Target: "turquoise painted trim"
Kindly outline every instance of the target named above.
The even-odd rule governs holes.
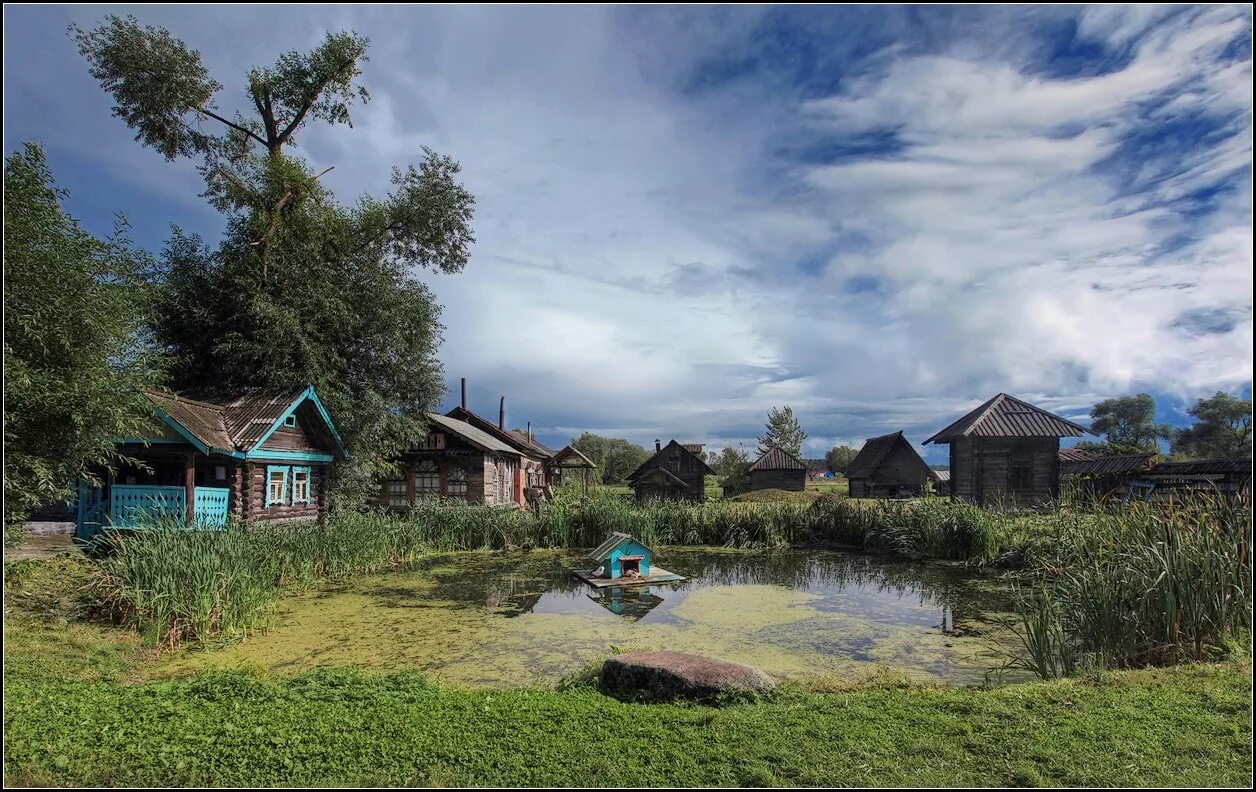
[[[266,497],[265,499],[264,508],[269,508],[273,505],[277,504],[282,505],[288,502],[290,491],[290,466],[272,465],[268,465],[266,469],[265,488]],[[271,496],[271,487],[270,485],[272,473],[282,471],[284,475],[282,490],[279,501],[272,501]]]
[[[173,419],[158,406],[150,401],[153,405],[154,410],[158,416],[201,452],[208,454],[210,451],[209,447],[199,440],[189,432],[179,423]]]
[[[297,398],[246,453],[253,454],[257,453],[263,444],[283,425],[285,420],[306,400],[311,400],[319,412],[337,445],[338,455],[343,458],[347,456],[346,448],[329,415],[316,394],[313,386],[310,386]]]
[[[246,459],[250,461],[285,461],[329,463],[334,461],[334,456],[328,453],[320,452],[292,451],[276,451],[264,450],[256,453],[239,453],[238,458]]]
[[[312,481],[311,468],[308,466],[293,466],[291,470],[293,485],[291,503],[310,504],[312,497]],[[304,473],[306,482],[306,497],[303,499],[297,499],[295,485],[297,473]]]

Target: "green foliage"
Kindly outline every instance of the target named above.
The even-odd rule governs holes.
[[[742,490],[748,487],[750,462],[744,450],[730,446],[722,449],[711,466],[719,477],[721,485],[737,490]]]
[[[151,412],[136,388],[152,386],[159,378],[158,362],[151,352],[144,326],[148,293],[143,280],[150,261],[130,246],[125,220],[119,219],[113,236],[103,241],[86,232],[60,208],[66,193],[56,187],[39,146],[29,144],[6,158],[4,176],[4,489],[6,540],[14,534],[7,529],[43,503],[69,498],[75,481],[90,474],[94,467],[119,462],[115,439],[141,434],[151,420]]]
[[[850,446],[841,445],[833,447],[825,456],[825,460],[828,470],[840,474],[844,474],[847,470],[858,454],[858,450]]]
[[[468,690],[432,683],[414,674],[383,675],[333,668],[274,680],[242,672],[212,672],[184,681],[142,684],[90,683],[6,667],[4,766],[6,783],[17,786],[353,786],[614,787],[620,786],[715,787],[773,783],[790,787],[1005,786],[1030,782],[1065,787],[1150,786],[1247,786],[1251,774],[1250,667],[1226,665],[1137,672],[988,689],[895,686],[827,693],[786,691],[767,701],[722,706],[624,703],[578,683],[565,690]]]
[[[353,32],[329,33],[313,50],[281,53],[272,67],[252,69],[247,76],[249,104],[229,119],[211,109],[220,84],[209,76],[198,54],[161,28],[141,27],[134,19],[111,16],[93,30],[74,29],[80,49],[103,88],[115,98],[117,115],[137,131],[137,139],[171,158],[202,155],[207,199],[228,218],[226,235],[214,248],[175,229],[158,276],[163,285],[152,322],[160,343],[173,360],[171,383],[177,389],[297,388],[313,384],[335,419],[353,462],[336,470],[336,499],[352,501],[367,494],[389,458],[425,433],[424,414],[442,396],[442,371],[435,354],[441,339],[440,310],[430,290],[414,274],[420,268],[449,273],[462,271],[469,257],[474,199],[458,182],[459,164],[426,148],[419,163],[394,170],[392,192],[382,198],[364,197],[349,207],[337,202],[304,160],[287,152],[295,134],[312,121],[349,126],[351,106],[370,97],[358,83],[369,42]],[[201,131],[205,121],[221,124],[221,135]]]
[[[1252,400],[1238,398],[1222,392],[1218,392],[1208,399],[1199,399],[1188,412],[1198,422],[1188,427],[1176,431],[1173,440],[1173,453],[1175,457],[1194,458],[1252,459]]]
[[[1135,503],[1112,506],[1085,529],[1065,532],[1042,550],[1036,584],[1021,606],[1023,650],[1016,663],[1048,678],[1073,673],[1086,668],[1122,668],[1202,659],[1226,653],[1231,644],[1248,640],[1252,624],[1250,512],[1241,505],[1206,495],[1168,505]]]
[[[603,437],[585,431],[580,437],[572,440],[571,445],[579,450],[597,465],[598,476],[603,484],[616,485],[624,483],[629,475],[638,467],[651,457],[651,453],[644,448],[624,439]]]
[[[1156,403],[1151,395],[1143,393],[1132,396],[1104,400],[1094,405],[1090,412],[1092,420],[1091,431],[1098,435],[1105,436],[1105,442],[1084,441],[1076,446],[1081,449],[1113,454],[1159,453],[1158,440],[1171,438],[1173,430],[1170,425],[1155,423]]]
[[[772,447],[777,446],[797,457],[801,457],[803,441],[808,437],[789,405],[779,409],[774,407],[769,412],[765,433],[757,438],[759,455],[765,454]]]

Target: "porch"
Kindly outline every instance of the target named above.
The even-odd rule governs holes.
[[[142,528],[164,523],[179,523],[200,529],[216,530],[226,526],[230,512],[231,488],[196,486],[187,487],[140,484],[113,484],[105,488],[80,485],[75,534],[78,539],[89,540],[105,528]]]

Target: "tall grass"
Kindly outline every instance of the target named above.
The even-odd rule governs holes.
[[[1069,674],[1086,667],[1120,668],[1203,659],[1226,652],[1229,645],[1250,635],[1252,616],[1250,512],[1241,505],[1203,495],[1171,504],[1118,504],[1098,513],[1087,528],[1060,535],[1051,552],[1044,555],[1036,572],[1032,593],[1021,602],[1021,649],[1014,662],[1047,678]]]

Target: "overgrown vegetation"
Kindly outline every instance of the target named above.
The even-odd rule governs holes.
[[[1243,506],[1220,498],[1202,496],[1166,505],[1136,503],[1103,511],[1090,529],[1061,533],[1055,541],[1041,548],[1032,588],[1022,605],[1022,649],[1017,662],[1046,678],[1070,675],[1087,668],[1126,668],[1216,657],[1250,636],[1252,613],[1250,512]]]

